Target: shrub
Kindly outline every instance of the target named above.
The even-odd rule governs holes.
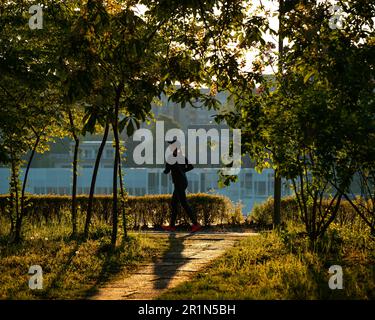
[[[269,197],[264,203],[255,205],[252,210],[250,214],[251,221],[252,221],[262,226],[266,226],[272,224],[273,219],[274,201],[272,197]],[[281,222],[285,223],[289,221],[300,222],[302,223],[301,217],[299,213],[298,203],[294,196],[290,196],[281,199]],[[355,222],[358,223],[358,216],[348,201],[342,199],[335,221],[337,223],[340,225],[347,225]],[[329,200],[325,200],[323,203],[323,207],[328,205]]]
[[[132,225],[128,226],[136,228],[143,226],[159,226],[168,221],[171,213],[171,195],[147,195],[143,196],[128,196],[126,199],[126,212]],[[234,206],[230,199],[224,196],[199,193],[200,194],[190,194],[187,196],[190,204],[197,215],[199,221],[206,226],[215,223],[225,223],[230,222],[234,211]],[[70,211],[71,207],[71,196],[49,195],[28,195],[27,200],[27,204],[25,212],[27,217],[34,222],[48,221],[54,219],[61,221],[63,215]],[[93,209],[93,215],[109,223],[111,221],[112,207],[112,196],[108,195],[99,195],[94,198]],[[82,215],[87,211],[88,195],[78,195],[77,202],[78,213]],[[0,213],[3,217],[7,215],[9,206],[9,195],[0,195]],[[188,221],[184,211],[180,208],[179,220],[183,223]]]
[[[234,209],[229,217],[229,223],[233,225],[239,225],[245,222],[245,218],[242,212],[243,206],[244,205],[240,202],[238,202],[234,205]]]
[[[269,197],[266,201],[260,204],[255,204],[250,214],[250,220],[262,226],[266,226],[271,225],[273,221],[274,201],[272,197]],[[296,221],[301,221],[298,212],[298,204],[295,197],[291,196],[290,197],[286,197],[282,199],[281,204],[281,222],[284,223],[291,220]]]

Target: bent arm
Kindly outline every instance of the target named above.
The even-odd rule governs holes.
[[[186,159],[185,162],[185,166],[184,171],[187,172],[188,172],[194,169],[194,166],[189,162],[187,158],[184,159]]]
[[[170,172],[171,168],[169,164],[170,163],[166,163],[166,164],[165,168],[163,172],[164,174],[168,174]]]

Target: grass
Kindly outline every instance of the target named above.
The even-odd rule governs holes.
[[[6,236],[8,227],[4,221],[0,221],[0,299],[81,299],[89,297],[97,291],[98,285],[116,277],[125,277],[141,263],[151,260],[162,253],[168,246],[167,239],[151,239],[144,235],[131,233],[126,241],[120,242],[115,250],[110,249],[110,227],[98,221],[94,221],[89,241],[69,240],[70,227],[67,219],[66,221],[35,224],[25,223],[24,239],[23,243],[9,245]],[[40,265],[43,270],[43,290],[31,290],[28,286],[29,277],[28,271],[31,265]]]
[[[325,238],[312,248],[302,232],[303,227],[289,222],[285,231],[278,233],[271,231],[264,231],[258,236],[245,239],[195,276],[192,280],[165,292],[158,299],[375,299],[375,243],[363,226],[355,223],[349,225],[332,224]],[[68,213],[59,221],[24,221],[24,241],[19,244],[8,244],[7,236],[9,228],[7,222],[0,218],[0,299],[85,299],[96,293],[99,285],[119,277],[126,277],[142,263],[161,256],[176,244],[169,242],[168,237],[152,237],[131,232],[129,238],[122,242],[121,235],[116,249],[111,251],[110,242],[111,227],[103,221],[94,218],[89,239],[85,241],[73,240],[69,238],[71,229]],[[328,286],[329,275],[328,270],[331,265],[340,265],[343,269],[344,290],[331,290]],[[28,271],[31,265],[40,265],[43,270],[43,290],[31,290],[28,286]],[[84,219],[79,219],[79,230],[82,230]],[[216,231],[222,230],[219,226]]]
[[[278,234],[274,231],[261,233],[259,237],[250,237],[243,240],[236,246],[199,273],[190,281],[182,284],[160,296],[159,299],[284,299],[375,299],[375,250],[374,242],[364,232],[336,225],[332,226],[326,238],[322,240],[314,250],[310,248],[307,240],[300,231],[300,227],[291,225],[288,231]],[[329,267],[334,264],[342,266],[344,290],[332,290],[327,286],[330,275],[328,271]]]

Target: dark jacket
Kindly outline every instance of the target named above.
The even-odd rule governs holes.
[[[188,184],[187,178],[185,173],[194,169],[193,165],[189,163],[187,158],[182,156],[184,158],[184,163],[181,163],[177,162],[173,164],[169,164],[167,161],[165,168],[164,173],[167,174],[171,171],[172,179],[172,180],[175,185],[176,186],[186,188]]]

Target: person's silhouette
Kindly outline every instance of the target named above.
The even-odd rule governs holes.
[[[189,205],[186,198],[186,190],[188,185],[188,181],[185,173],[194,169],[193,165],[189,163],[188,159],[182,154],[179,141],[175,139],[171,141],[168,141],[170,150],[172,151],[172,154],[168,157],[165,168],[164,173],[167,174],[171,173],[174,186],[174,191],[172,197],[172,212],[169,226],[162,226],[163,229],[167,231],[175,231],[176,229],[175,225],[178,212],[178,203],[180,203],[188,215],[193,224],[191,230],[193,233],[201,229],[201,225],[197,221],[197,217]]]

